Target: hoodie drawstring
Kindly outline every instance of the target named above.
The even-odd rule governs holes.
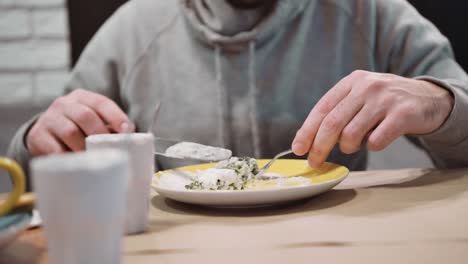
[[[257,115],[258,112],[257,107],[257,96],[256,73],[256,61],[255,50],[256,46],[255,41],[249,41],[249,54],[248,79],[249,93],[250,109],[249,114],[251,126],[251,131],[253,139],[253,145],[255,158],[262,158],[261,154],[259,129],[259,125]]]
[[[256,65],[255,48],[256,46],[255,41],[250,41],[249,44],[248,67],[248,86],[249,114],[249,118],[253,143],[254,158],[262,158],[261,153],[259,129],[257,114],[257,97],[256,74]],[[228,107],[228,96],[223,80],[221,65],[221,48],[219,45],[215,45],[215,76],[218,89],[218,111],[220,114],[220,120],[218,128],[218,134],[220,142],[224,148],[229,148],[228,144],[230,141],[230,132],[229,125],[227,121]]]
[[[227,112],[228,102],[227,93],[223,83],[223,79],[221,65],[221,47],[216,44],[215,47],[215,73],[216,83],[218,90],[218,113],[220,113],[220,120],[218,123],[218,132],[219,140],[223,148],[229,148],[228,144],[229,140],[229,130],[228,125],[226,120],[228,111]]]

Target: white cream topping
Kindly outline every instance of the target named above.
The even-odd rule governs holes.
[[[172,157],[181,158],[187,158],[203,160],[210,161],[218,161],[228,159],[231,157],[232,153],[230,150],[211,146],[208,146],[196,143],[190,142],[180,142],[166,149],[165,155]]]

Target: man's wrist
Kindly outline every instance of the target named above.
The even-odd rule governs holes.
[[[435,120],[438,120],[438,124],[434,130],[434,131],[442,127],[449,118],[453,110],[455,103],[455,97],[453,93],[449,90],[442,86],[430,81],[425,80],[421,80],[428,88],[429,92],[433,94],[432,99],[433,100],[432,104],[433,110],[428,112],[435,113]]]

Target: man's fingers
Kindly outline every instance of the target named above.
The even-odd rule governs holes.
[[[68,150],[77,151],[81,151],[85,149],[85,136],[93,134],[108,133],[111,131],[120,132],[131,132],[135,131],[135,127],[129,120],[126,114],[111,100],[101,95],[91,92],[83,90],[77,90],[68,95],[57,98],[46,111],[38,120],[28,133],[26,140],[28,150],[34,155],[39,155],[63,152]]]
[[[51,119],[47,124],[48,129],[52,135],[56,137],[62,143],[71,150],[76,152],[77,151],[81,151],[85,149],[85,136],[78,126],[73,122],[64,116],[62,115],[54,115]]]
[[[403,122],[393,116],[384,119],[370,135],[367,142],[367,146],[369,150],[374,151],[380,151],[384,149],[388,146],[400,136],[404,134],[403,126]]]
[[[35,128],[31,129],[30,134],[28,134],[27,142],[27,146],[30,153],[34,156],[36,156],[57,153],[62,153],[67,150],[60,144],[56,138],[44,129],[40,127]]]
[[[323,120],[313,141],[309,156],[309,164],[313,167],[317,168],[321,166],[328,156],[331,151],[338,141],[339,138],[342,131],[345,127],[359,111],[363,107],[364,99],[362,98],[357,98],[349,95],[341,101]]]
[[[292,149],[296,155],[300,156],[306,154],[310,149],[314,140],[316,134],[322,121],[336,106],[339,103],[348,95],[351,89],[349,81],[350,77],[348,76],[341,81],[321,98],[319,101],[309,114],[301,128],[297,132],[292,144]]]
[[[362,142],[368,133],[380,123],[384,117],[385,114],[383,110],[381,112],[378,107],[366,104],[355,116],[342,131],[339,141],[341,151],[347,154],[350,154],[359,151]]]
[[[104,122],[98,114],[91,108],[83,104],[75,103],[72,107],[68,107],[64,110],[65,112],[65,116],[79,126],[80,129],[87,135],[100,134],[109,133],[109,129],[106,126]]]
[[[108,98],[102,95],[90,92],[83,90],[78,90],[73,93],[79,94],[76,97],[79,103],[86,105],[92,109],[114,130],[118,132],[134,132],[135,127],[129,120],[127,116],[120,108],[117,104]]]

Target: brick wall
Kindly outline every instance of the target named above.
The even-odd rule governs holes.
[[[0,0],[0,104],[44,105],[48,103],[55,97],[62,93],[68,75],[69,55],[68,32],[65,4],[65,0]]]
[[[20,125],[49,104],[51,100],[62,93],[68,73],[69,57],[68,31],[65,4],[65,0],[0,0],[0,156],[4,155],[11,139],[17,129]],[[11,189],[9,177],[5,172],[0,171],[0,193]]]

